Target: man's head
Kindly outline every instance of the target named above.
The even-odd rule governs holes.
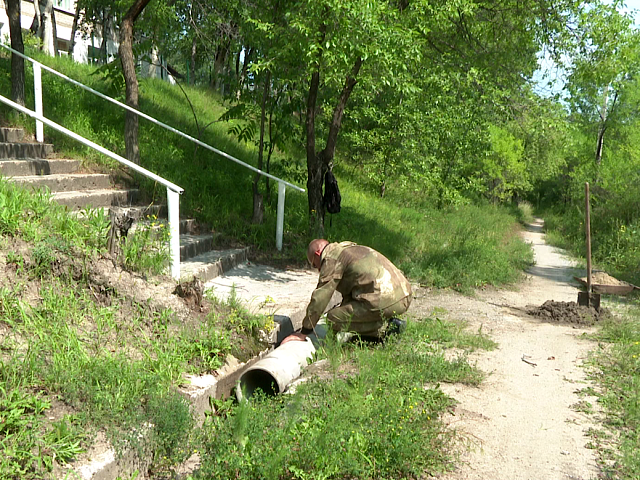
[[[321,256],[323,249],[330,243],[324,239],[315,239],[310,242],[308,247],[307,254],[307,258],[310,264],[315,268],[319,270],[321,265]]]

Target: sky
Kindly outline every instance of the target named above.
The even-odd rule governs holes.
[[[563,86],[562,78],[565,72],[562,68],[557,66],[546,57],[541,54],[539,61],[539,70],[535,72],[533,78],[536,82],[536,87],[533,89],[539,94],[545,96],[551,96],[555,94],[561,94]],[[640,29],[640,0],[625,0],[625,7],[619,10],[625,13],[633,13],[635,17],[635,23]]]

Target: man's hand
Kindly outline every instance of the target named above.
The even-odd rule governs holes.
[[[281,345],[283,345],[291,341],[306,341],[307,337],[308,336],[302,333],[298,332],[290,335],[284,339],[281,343]]]

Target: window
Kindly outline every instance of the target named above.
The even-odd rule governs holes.
[[[54,0],[54,6],[63,10],[70,11],[72,11],[73,4],[73,0]]]

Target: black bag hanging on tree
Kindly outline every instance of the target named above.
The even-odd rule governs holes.
[[[335,214],[340,212],[341,197],[337,181],[332,172],[332,168],[330,167],[325,174],[325,179],[323,201],[326,211],[331,214]],[[332,218],[331,217],[330,226],[332,222]]]

